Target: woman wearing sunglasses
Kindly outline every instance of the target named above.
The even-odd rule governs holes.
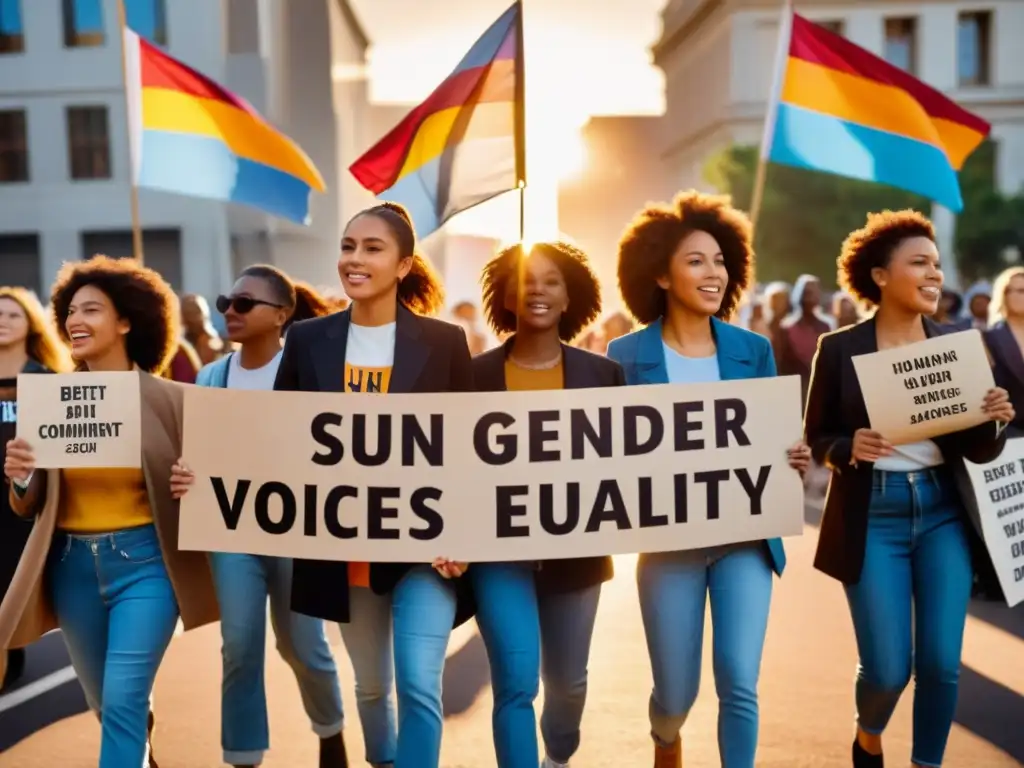
[[[342,707],[336,667],[321,620],[290,611],[292,566],[291,559],[238,553],[211,553],[211,562],[221,615],[223,668],[221,737],[224,763],[238,767],[259,765],[270,742],[264,679],[267,601],[280,655],[294,671],[304,706],[314,731],[320,738],[320,768],[337,768],[346,765],[342,737]],[[202,368],[195,383],[200,386],[253,390],[272,390],[282,356],[282,337],[294,322],[329,314],[329,305],[310,287],[292,282],[286,274],[271,266],[257,265],[244,269],[229,295],[217,297],[216,308],[225,318],[228,339],[239,347],[236,351]],[[176,497],[187,489],[174,485]]]

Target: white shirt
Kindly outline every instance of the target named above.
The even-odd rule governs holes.
[[[254,369],[242,368],[240,352],[232,354],[229,361],[229,367],[226,384],[226,388],[244,390],[273,390],[275,380],[282,357],[283,350],[277,353],[268,363],[261,367]]]
[[[945,461],[942,452],[934,441],[929,440],[895,446],[892,455],[880,458],[874,464],[874,469],[892,472],[912,472],[941,465]]]
[[[347,337],[344,379],[344,391],[363,393],[384,393],[388,391],[394,358],[396,331],[396,322],[380,326],[362,326],[350,323]]]

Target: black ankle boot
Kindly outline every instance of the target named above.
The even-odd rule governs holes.
[[[853,768],[884,768],[884,760],[883,755],[873,755],[865,750],[859,743],[859,741],[855,738],[852,749],[852,760]]]
[[[321,739],[320,746],[320,751],[319,768],[348,768],[348,763],[346,750],[342,734],[339,733],[333,736]]]

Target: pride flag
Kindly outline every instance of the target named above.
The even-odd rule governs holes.
[[[523,157],[523,55],[521,6],[517,1],[481,36],[447,79],[391,131],[349,168],[357,180],[380,199],[402,203],[409,211],[419,236],[424,238],[441,227],[450,217],[517,187],[520,180],[525,181]]]
[[[990,132],[990,125],[921,81],[836,34],[793,13],[787,45],[784,28],[780,52],[785,51],[769,115],[762,156],[771,162],[885,184],[920,194],[958,213],[963,207],[957,172]]]
[[[324,192],[326,184],[314,164],[292,140],[271,126],[249,104],[205,76],[164,53],[132,31],[125,28],[126,84],[134,181],[138,186],[246,205],[301,224],[308,224],[310,191]]]

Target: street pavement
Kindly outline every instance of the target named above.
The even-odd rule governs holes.
[[[787,541],[789,567],[776,588],[761,678],[761,733],[757,766],[768,768],[848,768],[853,724],[852,700],[855,648],[842,588],[811,568],[819,505],[808,505],[805,535]],[[635,556],[617,558],[617,579],[605,586],[590,664],[591,680],[580,751],[572,763],[579,768],[618,768],[651,765],[647,718],[650,675],[634,584]],[[972,607],[966,631],[959,707],[946,758],[948,768],[1000,768],[1024,765],[1024,605],[1012,610],[1001,604],[979,602]],[[0,768],[88,768],[96,765],[99,731],[95,718],[85,712],[81,692],[69,673],[59,634],[52,634],[31,649],[24,682],[0,698]],[[219,768],[219,686],[220,680],[219,631],[216,625],[175,638],[160,674],[154,696],[158,721],[154,752],[162,768]],[[445,677],[445,730],[441,764],[446,768],[495,766],[490,729],[491,698],[486,653],[472,622],[453,636]],[[316,741],[303,714],[294,680],[269,641],[267,683],[273,745],[264,766],[278,768],[316,766]],[[710,652],[706,652],[700,698],[683,732],[686,766],[719,766],[716,744],[716,703]],[[909,765],[912,690],[907,691],[884,738],[889,765]],[[345,737],[355,765],[361,764],[362,750],[350,668],[335,627],[330,634],[342,671],[348,724]]]

